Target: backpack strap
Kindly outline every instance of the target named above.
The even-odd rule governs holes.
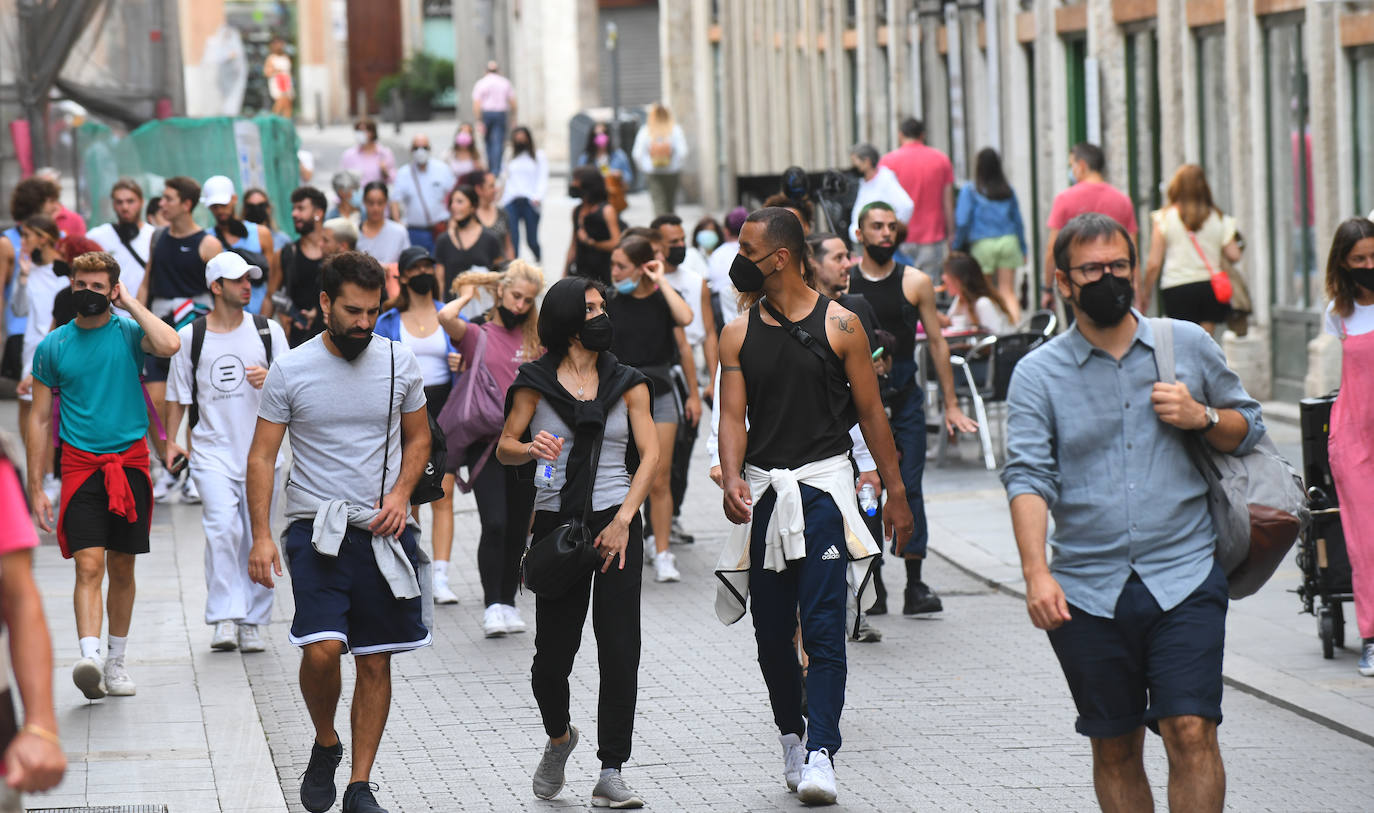
[[[199,420],[197,369],[202,352],[207,328],[207,322],[206,317],[202,316],[195,319],[191,324],[192,334],[190,354],[191,364],[191,397],[192,401],[188,411],[188,432],[196,426]]]
[[[266,318],[260,314],[252,314],[253,321],[256,329],[264,348],[266,361],[266,366],[270,368],[273,359],[272,344],[269,322]]]
[[[1159,379],[1162,383],[1171,384],[1176,383],[1176,367],[1173,336],[1172,320],[1164,317],[1155,317],[1150,319],[1150,323],[1153,330],[1154,346],[1154,356]]]

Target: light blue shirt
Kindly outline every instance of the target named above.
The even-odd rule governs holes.
[[[1216,537],[1207,507],[1207,484],[1186,453],[1184,432],[1159,420],[1151,404],[1151,392],[1158,379],[1150,322],[1133,310],[1138,323],[1133,344],[1120,361],[1089,343],[1075,327],[1023,358],[1014,369],[1008,399],[1008,457],[1001,477],[1010,498],[1035,493],[1048,503],[1055,522],[1050,568],[1070,603],[1093,615],[1111,619],[1125,583],[1134,570],[1164,611],[1173,608],[1200,586],[1211,571]],[[1177,378],[1199,402],[1216,408],[1239,410],[1250,427],[1234,454],[1242,455],[1252,450],[1265,433],[1259,404],[1247,394],[1216,343],[1194,323],[1174,322]]]
[[[989,199],[977,191],[975,184],[970,182],[961,189],[957,199],[955,217],[956,227],[955,246],[965,249],[979,240],[1010,235],[1016,236],[1022,254],[1027,255],[1028,249],[1024,226],[1018,201],[1014,191],[1010,198],[999,200]]]

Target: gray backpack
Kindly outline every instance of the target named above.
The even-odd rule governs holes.
[[[1300,477],[1266,434],[1249,454],[1238,456],[1216,450],[1197,433],[1187,433],[1185,441],[1191,459],[1208,484],[1209,509],[1217,536],[1216,559],[1228,577],[1230,598],[1237,599],[1254,594],[1271,577],[1311,518]],[[1155,358],[1161,382],[1176,382],[1172,319],[1151,319],[1155,340]]]

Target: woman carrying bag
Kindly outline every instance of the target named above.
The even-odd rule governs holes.
[[[1144,284],[1137,289],[1137,306],[1142,312],[1146,310],[1155,287],[1159,282],[1162,310],[1167,317],[1198,323],[1210,335],[1219,322],[1225,322],[1229,316],[1232,284],[1222,265],[1223,258],[1230,263],[1239,262],[1242,252],[1235,219],[1222,213],[1215,205],[1203,169],[1197,165],[1185,164],[1176,171],[1166,190],[1168,206],[1151,214],[1153,228]]]
[[[448,438],[451,470],[466,466],[469,478],[458,485],[476,494],[481,529],[477,556],[484,601],[483,631],[490,638],[525,632],[527,627],[514,603],[519,581],[519,562],[533,505],[532,471],[522,473],[498,465],[491,458],[500,429],[505,396],[522,363],[538,358],[542,352],[537,330],[538,314],[535,302],[544,284],[541,270],[517,259],[509,264],[504,272],[466,272],[456,280],[460,296],[440,310],[438,318],[467,367],[437,420]],[[465,321],[459,313],[473,300],[479,289],[486,289],[496,304],[474,322]]]
[[[605,311],[605,290],[593,280],[573,277],[560,280],[547,292],[537,330],[548,354],[523,365],[507,396],[507,416],[496,455],[508,467],[534,462],[553,477],[537,490],[531,548],[526,555],[526,582],[536,593],[536,635],[531,684],[549,740],[532,779],[535,796],[551,800],[563,789],[565,763],[580,739],[578,730],[569,723],[569,678],[591,597],[594,593],[593,625],[599,651],[598,756],[603,766],[591,800],[594,806],[641,807],[644,801],[626,786],[619,769],[630,758],[639,665],[642,527],[639,515],[658,462],[659,446],[651,412],[648,379],[609,354],[614,331]],[[581,540],[563,556],[567,542]]]

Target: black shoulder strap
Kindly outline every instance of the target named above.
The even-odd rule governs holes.
[[[384,439],[384,462],[381,486],[379,493],[378,505],[380,505],[385,495],[385,482],[388,471],[390,427],[392,422],[392,406],[395,376],[394,342],[388,340],[391,357],[390,363],[391,367],[390,379],[388,391],[388,402],[387,427]]]
[[[764,309],[781,325],[786,329],[792,338],[827,364],[831,365],[846,381],[848,377],[840,358],[827,345],[823,345],[814,337],[799,325],[789,320],[784,316],[765,298],[759,301],[760,306]]]
[[[289,243],[281,249],[280,259],[283,279],[282,278],[281,289],[289,292],[295,269],[295,261],[296,243]]]
[[[273,359],[271,334],[268,320],[263,316],[259,314],[252,314],[254,324],[264,348],[266,361],[266,365],[270,367]]]
[[[129,253],[135,260],[139,266],[146,268],[148,263],[137,251],[134,247],[131,240],[126,239],[116,228],[115,233],[117,237]],[[152,244],[150,241],[150,257]]]
[[[192,401],[189,410],[189,420],[188,429],[194,429],[199,420],[197,370],[202,351],[207,329],[207,317],[201,316],[192,321],[192,336],[190,353],[191,363],[191,397]]]

